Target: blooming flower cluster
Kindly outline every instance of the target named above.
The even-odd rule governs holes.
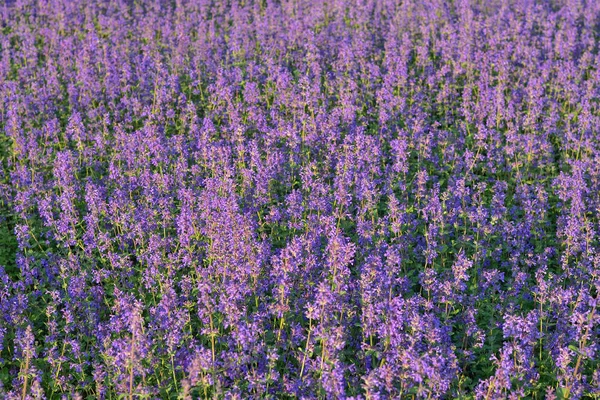
[[[330,399],[575,399],[600,397],[600,2],[592,0],[102,0],[7,0],[0,3],[0,399],[250,399],[269,398]]]

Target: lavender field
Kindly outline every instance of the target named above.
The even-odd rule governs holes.
[[[600,399],[600,1],[587,0],[0,0],[0,399]]]

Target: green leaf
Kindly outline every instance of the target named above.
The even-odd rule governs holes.
[[[569,388],[565,388],[561,387],[557,389],[557,396],[559,400],[566,399],[568,399],[569,398],[570,390]]]

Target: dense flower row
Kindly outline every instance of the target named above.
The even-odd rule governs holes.
[[[273,398],[380,399],[403,398],[598,398],[600,394],[600,242],[600,53],[600,2],[589,0],[228,0],[8,0],[0,6],[0,397],[10,399]]]

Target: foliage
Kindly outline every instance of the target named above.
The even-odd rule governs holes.
[[[157,0],[151,1],[15,0],[0,4],[0,397],[9,399],[280,398],[574,399],[599,397],[600,290],[600,151],[599,66],[600,2],[580,0],[529,1],[353,0]]]

